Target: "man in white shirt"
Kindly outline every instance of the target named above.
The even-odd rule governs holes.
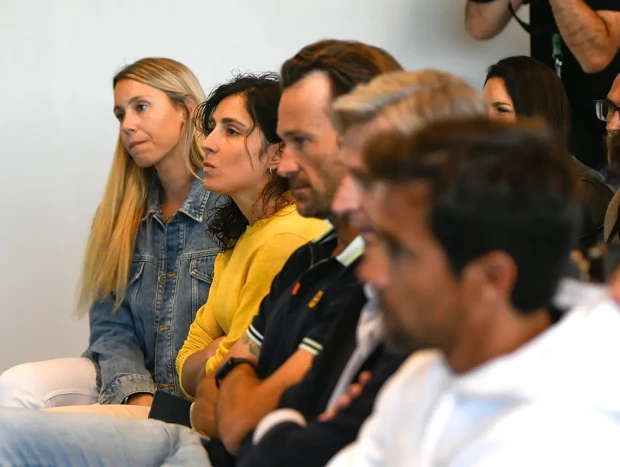
[[[415,353],[385,387],[357,442],[336,455],[329,466],[378,466],[617,465],[620,458],[620,375],[614,368],[620,345],[620,312],[612,302],[588,303],[559,318],[549,306],[575,241],[579,223],[579,212],[569,157],[555,149],[546,134],[519,125],[481,120],[439,122],[408,138],[397,135],[370,143],[364,154],[371,176],[380,187],[367,209],[381,242],[383,255],[367,256],[360,273],[380,294],[388,342],[401,349],[425,348],[436,349]]]

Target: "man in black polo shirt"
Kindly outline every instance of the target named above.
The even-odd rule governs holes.
[[[363,309],[349,307],[340,314],[320,353],[301,383],[288,390],[280,400],[279,409],[266,416],[258,425],[252,436],[245,439],[237,461],[238,467],[279,466],[293,465],[297,467],[324,465],[331,457],[355,439],[362,424],[370,414],[376,397],[385,382],[401,364],[406,355],[388,351],[384,345],[383,315],[373,290],[367,287],[369,299]],[[414,72],[399,71],[382,75],[335,100],[332,109],[334,123],[341,133],[342,141],[339,157],[347,172],[335,197],[331,210],[345,216],[360,229],[365,241],[365,259],[378,254],[376,240],[367,220],[365,204],[377,199],[373,185],[366,183],[367,170],[362,157],[362,150],[369,139],[397,129],[404,133],[414,131],[427,123],[450,115],[459,116],[486,115],[484,100],[466,82],[448,73],[429,70]],[[369,379],[363,390],[355,381]],[[351,404],[345,404],[352,395],[357,396]],[[353,384],[352,393],[346,390]]]
[[[363,251],[363,242],[357,236],[359,231],[343,217],[333,215],[330,208],[334,194],[346,172],[337,157],[341,141],[331,123],[329,109],[333,99],[382,73],[402,69],[395,59],[381,49],[356,42],[329,40],[309,45],[283,64],[281,72],[283,90],[278,119],[278,132],[285,143],[279,174],[288,179],[300,213],[305,216],[329,219],[334,227],[333,231],[295,252],[274,280],[270,293],[261,304],[260,310],[243,339],[237,342],[229,353],[229,358],[213,376],[205,378],[199,385],[191,419],[195,429],[223,441],[209,443],[208,450],[214,465],[225,465],[228,457],[222,446],[235,455],[244,436],[253,429],[263,416],[275,409],[283,392],[301,380],[321,349],[324,338],[337,316],[348,308],[361,309],[366,299],[355,274],[355,267]]]
[[[618,49],[620,42],[620,2],[616,0],[530,0],[530,23],[528,28],[531,36],[531,55],[551,67],[557,69],[565,86],[571,109],[571,150],[578,159],[593,168],[600,169],[605,166],[604,125],[597,119],[594,109],[594,100],[603,99],[620,70],[620,55]],[[478,39],[489,39],[500,33],[513,16],[510,9],[510,0],[468,0],[466,11],[466,26],[470,35]],[[526,1],[512,0],[513,11],[518,10]]]

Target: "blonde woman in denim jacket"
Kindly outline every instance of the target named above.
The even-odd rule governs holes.
[[[214,261],[219,249],[205,233],[207,219],[218,197],[210,194],[193,174],[202,168],[203,160],[199,135],[191,121],[197,105],[204,100],[204,94],[197,79],[190,70],[176,61],[160,58],[145,58],[125,67],[113,78],[114,98],[114,113],[120,124],[118,143],[102,201],[96,213],[86,251],[78,298],[78,314],[89,314],[90,324],[89,346],[82,358],[68,358],[18,365],[0,375],[0,405],[40,409],[53,407],[95,404],[117,404],[150,405],[156,389],[180,395],[179,379],[175,369],[175,360],[198,310],[206,301],[210,287]]]

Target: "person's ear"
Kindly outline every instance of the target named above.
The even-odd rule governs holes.
[[[267,157],[266,164],[267,170],[271,172],[275,172],[281,160],[283,151],[284,143],[280,142],[275,144],[270,144],[267,149]]]
[[[198,104],[198,103],[194,98],[190,97],[186,99],[185,107],[181,104],[177,104],[177,106],[182,115],[182,121],[185,125],[185,123],[192,120],[195,114]]]
[[[518,273],[516,264],[512,258],[504,252],[500,251],[492,251],[469,263],[463,270],[461,276],[468,289],[470,297],[476,301],[482,301],[488,303],[497,303],[505,301],[510,302],[513,290],[516,283]]]
[[[491,294],[510,300],[517,278],[518,272],[516,263],[509,255],[502,251],[492,251],[482,256],[480,263],[485,284]]]

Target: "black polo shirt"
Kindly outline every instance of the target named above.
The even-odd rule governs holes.
[[[355,273],[356,266],[363,252],[363,241],[359,238],[355,239],[339,256],[331,257],[338,241],[335,232],[331,231],[321,238],[300,248],[287,262],[272,284],[271,292],[262,302],[258,313],[247,331],[247,336],[261,347],[257,368],[257,375],[262,379],[269,377],[299,348],[316,355],[321,351],[324,340],[336,319],[354,296],[363,294],[362,284],[358,280]]]
[[[605,130],[605,123],[597,119],[594,106],[594,100],[605,98],[620,70],[620,52],[602,73],[586,74],[563,40],[561,44],[563,58],[562,77],[571,109],[571,148],[576,157],[587,165],[597,169],[604,167],[606,161],[604,140]],[[554,59],[552,58],[553,48],[553,35],[559,32],[548,0],[530,0],[530,9],[531,56],[555,69]],[[603,10],[620,11],[620,0],[583,0],[593,10]]]
[[[360,343],[358,336],[362,304],[355,297],[338,318],[325,342],[325,347],[301,382],[287,390],[279,401],[279,409],[292,409],[306,419],[306,426],[284,420],[262,434],[260,441],[255,445],[253,431],[245,437],[237,458],[237,467],[276,466],[293,466],[300,467],[325,465],[336,453],[355,440],[362,425],[372,411],[376,397],[383,385],[408,356],[390,353],[382,343],[377,343],[375,348],[358,367],[356,374],[350,381],[356,381],[361,371],[369,371],[372,377],[359,396],[345,410],[340,410],[332,420],[325,422],[318,420],[319,415],[325,411],[338,384],[358,345],[367,346],[370,342]]]

